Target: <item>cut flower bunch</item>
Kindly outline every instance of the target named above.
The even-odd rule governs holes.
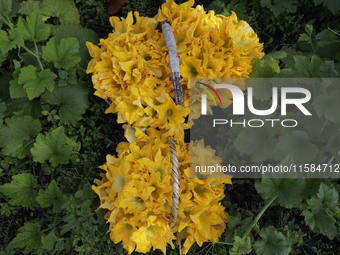
[[[114,31],[105,39],[101,39],[99,45],[87,44],[92,59],[88,66],[87,73],[91,73],[96,95],[111,103],[105,113],[118,113],[117,121],[124,124],[125,136],[129,142],[121,142],[117,148],[117,157],[108,154],[106,164],[100,167],[107,173],[101,174],[102,180],[96,180],[93,189],[100,198],[101,203],[100,207],[108,210],[105,217],[110,224],[110,238],[116,243],[122,241],[124,248],[130,252],[146,252],[153,248],[165,251],[167,243],[173,246],[173,239],[178,243],[185,239],[182,251],[185,255],[195,241],[201,246],[204,241],[216,242],[224,230],[229,217],[219,202],[224,196],[224,183],[231,183],[231,178],[217,179],[190,179],[190,155],[203,162],[202,151],[214,156],[215,151],[205,146],[203,140],[188,144],[184,143],[184,130],[190,127],[189,116],[190,108],[190,78],[233,78],[248,77],[251,70],[251,59],[263,57],[262,48],[257,36],[245,21],[238,22],[234,13],[229,17],[217,16],[211,11],[207,14],[202,7],[192,8],[193,0],[180,5],[168,0],[154,18],[141,17],[135,12],[136,23],[134,25],[132,13],[128,14],[127,18],[121,20],[117,17],[109,18]],[[184,106],[175,105],[168,51],[163,33],[157,29],[157,25],[164,21],[170,22],[173,31],[180,62],[181,81],[183,86]],[[175,137],[180,183],[178,217],[173,227],[168,226],[171,216],[173,185],[172,166],[169,144],[169,137]]]

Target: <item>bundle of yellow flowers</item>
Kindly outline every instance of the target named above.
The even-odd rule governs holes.
[[[224,196],[224,183],[231,183],[231,179],[190,179],[190,163],[189,144],[180,143],[176,146],[179,164],[180,177],[180,200],[177,220],[174,228],[170,229],[169,220],[171,215],[172,193],[172,165],[170,161],[170,150],[166,141],[157,130],[150,128],[141,140],[134,143],[121,142],[117,149],[118,157],[108,155],[106,164],[100,167],[107,172],[101,175],[103,180],[94,180],[97,185],[92,187],[101,199],[100,207],[108,210],[105,217],[110,224],[110,238],[116,243],[122,241],[125,249],[130,253],[135,250],[144,253],[150,250],[151,248],[165,250],[167,243],[173,246],[172,240],[177,239],[177,243],[186,238],[182,251],[185,255],[195,241],[201,246],[204,241],[218,241],[219,236],[223,233],[227,221],[229,217],[219,202]],[[191,152],[194,157],[201,157],[200,150],[204,147],[203,140],[192,144]],[[177,232],[177,238],[173,234]]]
[[[135,12],[136,23],[134,25],[131,11],[126,18],[121,20],[117,17],[111,17],[110,22],[114,29],[106,39],[100,39],[99,47],[89,42],[87,44],[92,59],[88,66],[87,73],[91,73],[96,95],[111,102],[111,106],[107,109],[105,113],[118,113],[118,123],[128,123],[134,126],[147,126],[163,128],[168,130],[174,126],[179,130],[190,127],[183,121],[189,115],[190,97],[190,78],[202,77],[219,78],[233,78],[248,77],[251,70],[251,62],[253,58],[262,58],[264,54],[257,35],[245,21],[238,21],[235,12],[229,17],[217,15],[212,11],[206,13],[202,7],[192,8],[194,0],[178,5],[171,0],[167,0],[154,18],[141,17]],[[180,65],[184,95],[185,108],[173,104],[171,98],[174,98],[169,60],[164,34],[157,30],[157,24],[162,21],[166,21],[171,24],[176,42]],[[178,138],[174,132],[170,130],[170,134]]]
[[[87,73],[91,73],[96,95],[110,102],[110,106],[105,113],[117,113],[117,123],[124,123],[125,136],[129,142],[121,142],[117,148],[117,157],[108,155],[105,164],[100,167],[107,173],[101,174],[102,180],[96,179],[93,189],[101,199],[100,207],[108,210],[105,217],[110,224],[110,237],[115,243],[122,242],[125,249],[129,252],[148,252],[151,248],[165,250],[167,244],[173,245],[173,239],[178,243],[185,239],[182,251],[185,255],[195,241],[201,246],[204,241],[217,241],[224,230],[229,217],[219,201],[224,197],[224,183],[231,183],[231,178],[217,179],[190,179],[190,164],[205,164],[214,157],[215,152],[209,147],[205,147],[203,140],[184,144],[184,129],[189,128],[190,78],[213,77],[218,79],[248,77],[251,70],[251,59],[263,57],[262,46],[258,41],[258,37],[245,21],[238,21],[234,12],[230,17],[216,16],[213,11],[206,13],[202,7],[191,8],[194,0],[178,5],[171,0],[167,0],[154,18],[141,17],[135,12],[135,23],[131,12],[126,19],[121,20],[117,17],[111,17],[110,21],[114,29],[106,39],[100,39],[99,46],[86,42],[92,59],[88,66]],[[157,25],[164,21],[169,22],[173,30],[180,62],[180,71],[184,94],[184,107],[174,103],[174,90],[172,84],[169,58],[164,35],[157,29]],[[168,138],[175,136],[180,175],[179,206],[177,220],[173,228],[169,227],[171,212],[173,189],[172,166]]]

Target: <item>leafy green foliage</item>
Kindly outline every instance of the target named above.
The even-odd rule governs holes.
[[[250,253],[252,249],[251,248],[250,238],[248,236],[246,241],[241,238],[242,237],[235,236],[235,241],[232,248],[229,250],[229,254],[233,255],[240,254],[248,254]]]
[[[11,13],[12,7],[12,1],[10,0],[4,0],[0,1],[0,15],[3,16],[9,15],[10,11]]]
[[[57,213],[61,212],[62,208],[63,203],[64,205],[65,200],[62,194],[63,194],[55,180],[52,180],[48,187],[45,191],[41,189],[40,188],[39,193],[37,199],[36,199],[42,208],[48,207],[52,205],[53,205],[53,211]]]
[[[293,160],[296,164],[300,164],[312,162],[316,156],[318,154],[319,150],[316,145],[311,143],[308,138],[308,134],[304,131],[294,131],[291,136],[279,136],[279,142],[276,146],[273,152],[273,159],[280,161],[289,155],[293,158]]]
[[[41,12],[45,15],[46,15],[59,18],[61,24],[78,23],[79,23],[79,14],[77,9],[73,0],[44,0],[41,5]]]
[[[22,227],[18,229],[19,233],[12,241],[8,246],[9,250],[11,248],[25,248],[25,253],[29,253],[29,252],[42,246],[42,242],[41,238],[42,234],[40,230],[41,227],[39,223],[34,223],[28,222]]]
[[[61,105],[59,111],[60,121],[65,124],[74,124],[81,119],[82,113],[83,115],[88,106],[88,99],[87,101],[88,92],[82,86],[78,85],[70,85],[63,87],[55,87],[53,93],[48,92],[43,95],[43,99],[47,102],[57,105]]]
[[[56,235],[54,230],[52,230],[47,236],[43,236],[42,239],[42,248],[48,251],[54,250],[53,249],[53,248],[56,242],[59,241],[59,240]]]
[[[37,186],[37,182],[33,175],[29,173],[21,173],[23,174],[19,174],[12,177],[12,182],[0,186],[0,192],[10,197],[9,203],[13,205],[19,205],[25,207],[31,206],[31,205],[35,203],[37,195],[36,186]]]
[[[3,154],[13,156],[20,158],[24,158],[25,156],[29,155],[29,149],[33,146],[32,142],[34,141],[34,137],[41,131],[41,125],[39,121],[34,119],[28,115],[23,117],[18,117],[6,118],[5,122],[6,124],[1,126],[0,131],[0,146],[3,147],[2,152]]]
[[[10,29],[9,32],[9,38],[8,36],[6,32],[7,31],[0,30],[0,49],[2,50],[2,54],[6,54],[9,51],[16,48],[17,46],[17,44],[23,45],[24,43],[24,41],[19,30],[17,29]]]
[[[61,24],[79,23],[79,19],[80,19],[78,11],[75,5],[73,0],[48,0],[36,1],[30,0],[21,3],[21,7],[19,12],[23,14],[30,15],[33,11],[38,9],[44,16],[50,17],[54,17],[58,18]]]
[[[335,90],[330,93],[326,93],[315,97],[313,104],[314,104],[315,108],[316,111],[319,117],[325,116],[325,118],[335,123],[339,123],[340,121],[340,101],[339,103],[340,90]]]
[[[242,131],[236,139],[234,144],[235,148],[241,152],[247,154],[245,155],[250,155],[255,162],[259,162],[264,161],[270,158],[273,150],[278,142],[278,140],[274,137],[276,133],[276,130],[268,126],[260,129],[249,128]]]
[[[43,163],[48,160],[53,165],[51,166],[56,166],[60,164],[68,164],[72,151],[72,146],[67,144],[67,138],[62,127],[60,127],[50,132],[45,136],[42,134],[38,135],[34,146],[31,150],[34,160],[38,162]]]
[[[26,22],[22,17],[19,17],[17,27],[24,39],[27,39],[36,42],[43,41],[47,39],[49,37],[50,33],[50,27],[48,26],[43,22],[41,14],[39,10],[36,10],[26,18]]]
[[[274,178],[264,178],[260,181],[255,182],[255,187],[258,192],[262,197],[264,199],[269,199],[273,197],[273,196],[277,196],[277,200],[280,205],[286,208],[291,208],[298,205],[302,201],[306,183],[304,179],[300,178],[301,179]]]
[[[44,55],[42,55],[45,60],[49,62],[53,62],[56,68],[63,68],[67,70],[72,67],[73,67],[78,63],[80,62],[80,58],[74,55],[79,52],[79,43],[77,39],[75,38],[67,38],[61,39],[60,43],[57,44],[56,38],[52,37],[47,43],[46,46],[42,46],[43,54]]]
[[[86,42],[92,42],[93,44],[97,44],[98,42],[98,37],[94,31],[83,27],[79,24],[68,24],[64,25],[60,25],[53,33],[58,41],[62,40],[64,38],[71,38],[69,37],[77,38],[79,42],[79,51],[80,52],[75,55],[81,59],[80,63],[78,64],[84,68],[86,68],[88,63],[90,60],[90,56],[88,52],[88,50],[86,46]]]
[[[336,227],[335,227],[333,219],[328,215],[326,211],[322,210],[315,211],[305,210],[304,210],[302,214],[305,218],[306,223],[314,232],[318,232],[323,234],[327,236],[329,239],[333,239],[335,237],[336,233]]]
[[[286,11],[286,12],[291,13],[295,13],[297,9],[297,7],[292,1],[288,0],[278,1],[280,0],[272,0],[274,1],[268,0],[261,0],[261,7],[266,7],[270,9],[273,13],[275,17],[277,17],[282,13]]]
[[[256,252],[256,254],[261,255],[269,255],[273,254],[282,255],[287,255],[290,253],[291,249],[287,243],[285,238],[282,233],[278,232],[272,225],[268,227],[260,230],[259,234],[263,240],[259,241],[255,241],[254,248]]]
[[[39,72],[38,73],[36,69],[34,66],[30,65],[29,66],[21,68],[20,70],[20,74],[18,80],[18,84],[23,85],[23,88],[25,88],[29,99],[31,100],[41,95],[45,90],[45,88],[52,92],[54,88],[54,80],[58,76],[52,72],[48,69],[43,70]]]
[[[79,16],[73,0],[25,1],[20,4],[16,1],[0,0],[0,90],[0,144],[2,148],[0,163],[1,187],[15,182],[10,179],[30,170],[42,186],[37,188],[37,181],[33,181],[35,196],[29,208],[9,205],[10,195],[0,193],[1,205],[0,230],[9,254],[25,253],[36,254],[70,254],[75,253],[108,254],[123,254],[123,247],[109,241],[104,216],[106,212],[102,209],[95,214],[98,202],[89,184],[99,175],[95,170],[107,153],[113,154],[118,137],[122,137],[112,116],[104,115],[105,103],[92,96],[88,103],[88,91],[83,87],[91,85],[90,77],[84,74],[89,57],[84,41],[98,42],[94,31],[85,28],[92,28],[102,38],[112,31],[106,9],[109,1],[76,0]],[[233,186],[229,185],[226,190],[230,200],[224,202],[230,215],[228,227],[222,237],[228,244],[208,243],[202,247],[194,246],[187,254],[228,254],[228,250],[235,253],[280,254],[297,254],[311,246],[315,253],[336,254],[339,246],[336,241],[330,241],[338,231],[339,207],[338,194],[340,190],[337,179],[267,179],[254,182],[253,180],[233,180]],[[254,61],[252,77],[338,77],[340,54],[338,30],[340,22],[328,9],[320,5],[315,8],[313,1],[276,1],[217,0],[210,5],[216,12],[228,15],[234,10],[240,19],[245,19],[265,43],[266,55],[264,59]],[[218,141],[220,147],[225,148],[219,153],[226,161],[237,166],[244,165],[276,164],[278,159],[271,154],[281,141],[295,135],[295,131],[307,133],[300,136],[301,145],[316,145],[319,151],[313,160],[321,163],[339,160],[339,123],[330,120],[336,118],[337,106],[330,97],[340,88],[325,81],[315,88],[312,83],[302,85],[311,91],[314,101],[305,105],[312,117],[294,112],[286,117],[296,119],[300,125],[295,129],[280,128],[275,132],[265,127],[266,132],[243,132],[242,128],[235,131],[222,129],[227,135],[220,135]],[[39,87],[41,91],[28,93],[20,74],[33,67],[37,76],[46,69],[55,75],[52,92],[50,84]],[[129,11],[139,11],[141,15],[153,16],[160,5],[158,0],[139,1],[130,0],[119,16],[123,16]],[[20,126],[27,138],[23,138],[19,158],[16,152],[7,157],[4,150],[19,138],[1,143],[1,139],[15,131],[14,126]],[[271,95],[271,84],[251,84],[256,101],[254,106],[270,107]],[[33,41],[32,37],[42,36],[27,32],[26,37],[19,31],[28,26],[33,31],[50,27],[50,33],[40,41]],[[46,153],[55,149],[59,152],[66,145],[68,154],[61,159],[69,165],[59,164],[59,158],[48,162],[52,157]],[[26,118],[30,123],[39,124],[40,128],[32,135],[27,132]],[[270,53],[267,50],[293,44],[293,48]],[[317,102],[316,96],[329,99],[326,105]],[[290,155],[281,163],[287,165],[294,163]],[[205,11],[211,2],[197,0],[196,4],[204,4]],[[39,9],[42,18],[34,17],[33,12]],[[313,231],[324,235],[315,236],[307,229],[306,224]],[[254,227],[244,239],[243,236],[249,227]],[[24,19],[17,12],[20,6],[20,12],[29,16]],[[8,121],[17,119],[16,125],[8,125]],[[286,146],[295,146],[292,138]],[[36,147],[38,155],[30,157]],[[324,6],[331,2],[318,0]],[[178,252],[168,249],[167,253],[174,254]],[[60,136],[54,131],[62,129]],[[315,241],[306,245],[305,240]],[[266,207],[273,198],[272,206]],[[312,21],[317,16],[318,22]],[[247,198],[242,202],[242,195]],[[262,146],[266,153],[262,154]]]
[[[333,0],[314,0],[314,2],[316,5],[320,5],[321,3],[325,6],[327,6],[330,11],[331,9],[331,11],[335,16],[340,10],[340,5],[339,1]]]

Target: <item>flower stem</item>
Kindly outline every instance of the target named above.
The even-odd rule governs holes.
[[[267,209],[273,202],[277,197],[277,195],[276,195],[270,199],[264,206],[253,221],[246,231],[242,237],[243,240],[245,240],[245,239],[257,223],[263,214]]]

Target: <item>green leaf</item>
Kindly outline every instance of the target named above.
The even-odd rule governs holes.
[[[5,119],[6,124],[2,125],[0,129],[0,147],[3,147],[2,153],[6,155],[15,157],[22,158],[30,154],[30,149],[33,145],[34,138],[41,130],[41,123],[37,120],[33,120],[33,118],[29,116],[22,117],[14,117]]]
[[[9,203],[13,205],[23,206],[24,207],[28,207],[33,204],[35,203],[37,195],[37,190],[35,189],[37,185],[37,182],[33,175],[29,173],[21,173],[23,174],[14,175],[11,182],[0,186],[0,192],[10,197]]]
[[[260,59],[253,59],[252,64],[252,71],[250,77],[253,78],[271,78],[275,76],[276,74],[280,73],[280,68],[274,58],[269,61]]]
[[[41,189],[40,188],[38,196],[36,200],[41,206],[43,208],[53,205],[53,211],[57,213],[61,212],[61,208],[65,201],[62,195],[62,192],[55,180],[52,180],[48,187],[45,191]]]
[[[41,226],[38,222],[34,223],[28,222],[22,227],[18,229],[19,233],[11,242],[8,246],[8,248],[12,249],[13,248],[25,248],[25,253],[28,253],[35,249],[41,248],[42,244],[42,234],[40,230]]]
[[[251,246],[250,239],[251,238],[247,237],[247,240],[243,240],[241,237],[237,236],[235,236],[235,240],[233,244],[233,247],[229,250],[229,254],[231,255],[244,254],[248,254],[252,251]]]
[[[53,32],[56,37],[59,43],[61,39],[66,38],[73,37],[78,39],[80,47],[77,56],[81,58],[81,62],[80,60],[79,64],[81,67],[86,68],[88,63],[91,59],[88,50],[86,46],[86,42],[91,42],[96,45],[97,43],[98,45],[98,37],[96,33],[92,30],[85,28],[84,28],[79,24],[68,24],[64,25],[61,25]]]
[[[17,46],[17,44],[22,45],[24,44],[24,40],[20,34],[20,32],[16,29],[13,28],[9,30],[9,38],[8,36],[6,32],[7,31],[0,30],[0,49],[2,50],[2,54],[5,54],[9,51],[16,48]]]
[[[269,226],[260,230],[259,233],[262,239],[261,241],[257,241],[254,243],[254,247],[256,254],[261,255],[287,255],[291,252],[291,248],[286,241],[286,239],[282,233],[276,230],[273,226]]]
[[[43,53],[42,57],[47,61],[49,62],[53,62],[56,68],[61,68],[68,69],[72,67],[73,67],[80,62],[80,58],[74,55],[79,52],[79,43],[77,39],[75,38],[67,38],[61,39],[60,43],[58,45],[55,37],[53,37],[47,42],[46,46],[42,46]]]
[[[273,13],[275,17],[277,17],[282,13],[285,11],[292,13],[295,13],[297,8],[290,0],[273,1],[269,0],[261,0],[261,7],[266,7],[270,9]]]
[[[264,199],[269,199],[276,195],[277,195],[277,199],[279,204],[283,207],[287,208],[291,208],[300,204],[303,198],[303,194],[306,184],[305,179],[299,178],[292,179],[284,178],[263,178],[261,182],[259,181],[255,182],[255,187],[257,191],[262,197]]]
[[[52,92],[54,88],[54,80],[58,76],[52,72],[48,69],[43,70],[39,72],[38,73],[36,69],[34,66],[30,65],[29,66],[21,68],[19,77],[18,82],[19,84],[23,84],[23,86],[26,90],[28,96],[30,100],[31,100],[41,95],[45,90],[45,88]]]
[[[12,0],[0,0],[0,15],[3,16],[8,16],[12,10]]]
[[[320,117],[325,116],[325,118],[335,123],[340,123],[340,99],[339,101],[340,94],[340,90],[338,89],[334,90],[330,93],[325,93],[321,95],[316,96],[313,101],[314,106],[318,116]]]
[[[236,139],[234,143],[234,147],[241,152],[247,155],[250,155],[255,162],[259,162],[264,161],[270,158],[273,150],[278,142],[278,140],[274,137],[276,133],[275,128],[266,126],[259,128],[247,128],[242,131],[241,132]]]
[[[288,136],[279,136],[279,144],[278,142],[272,154],[272,158],[279,161],[283,160],[286,156],[290,155],[293,159],[293,160],[297,165],[311,162],[316,156],[319,152],[318,147],[310,142],[308,136],[307,132],[303,131],[293,131],[292,135]]]
[[[49,37],[50,33],[50,27],[45,24],[40,13],[39,9],[37,9],[29,16],[27,16],[26,21],[21,17],[19,17],[17,27],[24,39],[27,39],[36,42],[43,41],[47,39]]]
[[[69,124],[75,125],[82,117],[82,114],[84,114],[88,106],[88,101],[87,99],[88,95],[88,91],[80,85],[69,85],[62,87],[55,87],[53,93],[45,92],[42,96],[44,101],[50,104],[60,104],[61,106],[58,113],[61,123],[68,125]]]
[[[323,47],[332,44],[338,40],[336,33],[335,33],[329,29],[326,29],[316,35],[315,37],[318,41],[318,46],[321,47]]]
[[[336,228],[334,224],[334,220],[329,216],[325,210],[316,210],[318,211],[312,210],[313,211],[307,210],[302,211],[302,216],[304,216],[306,224],[310,227],[312,231],[326,235],[329,239],[333,240],[336,234]]]
[[[45,136],[41,134],[38,135],[34,146],[31,150],[32,155],[34,160],[37,162],[43,163],[48,160],[53,166],[57,166],[60,164],[67,164],[71,156],[72,150],[72,146],[67,144],[67,136],[65,135],[63,127],[60,127],[50,132]]]
[[[46,250],[51,251],[53,248],[55,244],[58,240],[57,235],[56,237],[55,233],[53,229],[47,236],[43,236],[42,239],[42,248]]]
[[[7,108],[4,102],[0,102],[0,128],[2,124],[5,116],[5,114],[4,114]]]
[[[284,50],[273,52],[272,53],[265,55],[266,56],[262,59],[265,60],[269,61],[274,60],[279,64],[279,61],[287,57],[287,52],[286,52]]]
[[[25,2],[23,2],[21,3],[21,7],[19,11],[19,13],[26,15],[29,15],[35,11],[35,10],[40,9],[40,6],[41,2],[39,1],[29,0]]]
[[[325,78],[329,77],[330,78],[334,78],[339,76],[339,73],[335,70],[334,65],[334,61],[325,60],[323,64],[320,67],[320,71],[319,69],[320,75],[320,77]]]
[[[332,188],[327,185],[321,182],[318,193],[309,200],[308,199],[308,203],[313,210],[319,210],[322,206],[324,204],[326,208],[336,206],[339,200],[339,196],[337,190],[334,188]]]
[[[80,16],[78,11],[73,0],[45,0],[41,5],[41,13],[42,13],[47,16],[58,17],[61,24],[80,23]]]
[[[18,112],[23,111],[23,115],[29,115],[33,118],[36,119],[42,116],[41,111],[41,101],[36,99],[30,100],[26,97],[24,98],[20,98],[14,99],[8,104],[7,105],[7,109],[6,114],[9,115],[13,115],[14,112]]]
[[[13,77],[14,79],[10,81],[10,85],[9,89],[11,98],[21,98],[25,97],[28,98],[28,96],[26,90],[23,86],[23,84],[19,84],[18,82],[20,71],[22,69],[18,68],[13,73]]]
[[[315,5],[318,5],[322,3],[324,4],[322,5],[326,7],[335,15],[339,12],[340,8],[340,2],[337,0],[314,0]]]
[[[319,71],[320,67],[323,63],[321,59],[317,56],[313,55],[310,61],[308,57],[300,56],[296,56],[294,57],[295,65],[296,70],[297,68],[296,77],[314,78],[319,77]]]
[[[71,230],[78,227],[80,224],[80,219],[73,214],[71,214],[63,220],[68,223],[64,225],[63,224],[60,234],[62,235],[70,230]]]
[[[276,60],[272,59],[269,61],[264,60],[260,59],[254,59],[252,62],[252,69],[251,78],[271,78],[280,73],[280,69]],[[261,100],[268,100],[271,98],[272,94],[272,87],[268,79],[248,79],[246,85],[248,87],[252,87],[253,89],[253,95],[256,99]]]

